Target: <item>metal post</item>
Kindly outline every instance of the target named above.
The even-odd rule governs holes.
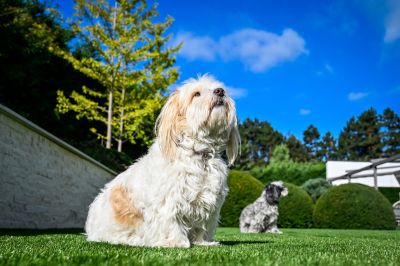
[[[374,170],[374,186],[376,190],[378,190],[377,177],[377,168],[375,165]]]

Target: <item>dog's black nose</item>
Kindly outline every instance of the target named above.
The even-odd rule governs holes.
[[[212,92],[218,96],[222,97],[223,95],[224,97],[224,93],[225,93],[223,89],[221,88],[217,88]]]

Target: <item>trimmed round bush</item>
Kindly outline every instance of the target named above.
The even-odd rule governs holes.
[[[314,203],[318,200],[318,198],[328,190],[328,189],[333,186],[324,178],[314,178],[316,179],[311,179],[306,181],[301,187],[303,189],[310,195]]]
[[[316,204],[313,216],[315,226],[322,228],[351,229],[396,229],[394,213],[390,202],[379,192],[373,188],[365,185],[352,183],[353,184],[345,184],[331,188],[319,198]]]
[[[308,228],[312,227],[313,223],[313,211],[314,205],[312,200],[305,190],[298,186],[294,185],[290,183],[283,183],[288,189],[288,195],[280,199],[279,207],[278,227],[285,228]]]
[[[264,187],[262,183],[258,180],[246,172],[242,171],[233,170],[229,172],[228,181],[229,192],[223,205],[221,211],[221,221],[220,225],[224,227],[239,227],[239,220],[241,212],[247,205],[255,201],[261,194]]]

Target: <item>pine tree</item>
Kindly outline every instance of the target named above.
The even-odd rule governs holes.
[[[128,140],[134,144],[139,138],[148,144],[151,140],[151,131],[156,115],[163,102],[163,96],[168,86],[177,80],[178,74],[177,69],[172,67],[175,62],[174,56],[180,47],[163,48],[171,35],[164,37],[166,31],[172,23],[172,18],[167,18],[164,22],[158,23],[152,22],[157,15],[156,6],[148,7],[145,0],[118,0],[112,7],[107,0],[94,1],[76,0],[76,12],[73,27],[74,31],[79,37],[80,42],[89,46],[91,50],[95,52],[95,56],[79,58],[70,53],[56,47],[50,47],[50,50],[67,60],[78,70],[100,83],[102,87],[96,88],[82,87],[82,92],[75,91],[67,97],[62,91],[58,92],[58,103],[57,108],[60,113],[75,112],[77,119],[84,118],[98,122],[107,128],[106,134],[101,133],[102,127],[91,128],[93,132],[100,138],[106,140],[106,148],[111,148],[112,138],[118,140],[118,150],[121,151],[123,142]]]
[[[319,149],[317,153],[317,155],[318,159],[325,162],[329,160],[334,159],[337,151],[336,145],[336,141],[330,132],[326,132],[326,133],[322,138],[321,142],[319,144]]]
[[[317,159],[318,143],[319,137],[320,139],[320,134],[318,130],[315,126],[311,125],[303,132],[303,141],[307,151],[309,155],[309,159],[313,160]]]
[[[341,132],[340,132],[338,140],[338,158],[344,160],[357,160],[358,158],[358,151],[356,150],[357,146],[358,136],[357,138],[358,128],[358,124],[355,117],[351,117],[347,122],[345,126]]]
[[[307,161],[309,156],[305,147],[294,135],[290,135],[286,140],[285,142],[289,150],[290,156],[294,161],[299,162],[305,162]]]
[[[254,165],[261,165],[269,162],[273,150],[276,145],[280,144],[284,141],[284,137],[272,127],[269,123],[265,121],[261,121],[257,119],[252,120],[248,118],[243,122],[239,125],[239,129],[241,137],[241,156],[238,163],[243,168],[248,168]]]
[[[362,113],[358,118],[358,124],[359,124],[357,145],[358,149],[358,153],[359,159],[364,160],[368,160],[381,157],[382,151],[382,143],[380,137],[380,125],[378,116],[376,110],[371,108]]]
[[[362,113],[357,119],[353,117],[348,121],[345,127],[340,134],[339,137],[338,153],[341,159],[352,160],[368,160],[381,157],[382,151],[382,143],[380,137],[380,123],[375,109],[371,108]]]
[[[400,118],[392,109],[388,108],[384,110],[384,111],[380,118],[381,122],[381,135],[383,150],[383,156],[388,157],[393,156],[400,153]]]

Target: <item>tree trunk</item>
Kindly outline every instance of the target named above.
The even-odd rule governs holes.
[[[107,136],[106,147],[107,149],[111,149],[112,134],[112,127],[113,107],[113,94],[116,71],[115,72],[112,78],[113,78],[109,94],[109,98],[108,102],[109,102],[108,110],[107,129]],[[113,25],[113,36],[115,30],[117,10],[117,2],[115,2],[114,12]],[[114,56],[111,57],[111,62],[114,63]]]
[[[108,111],[107,128],[106,147],[107,149],[111,149],[112,130],[112,126],[113,104],[113,88],[111,88],[109,94],[109,98],[108,103],[109,101]]]
[[[122,150],[123,139],[124,121],[124,103],[125,89],[122,89],[121,102],[120,120],[120,128],[119,132],[118,147],[118,152],[121,152]]]

